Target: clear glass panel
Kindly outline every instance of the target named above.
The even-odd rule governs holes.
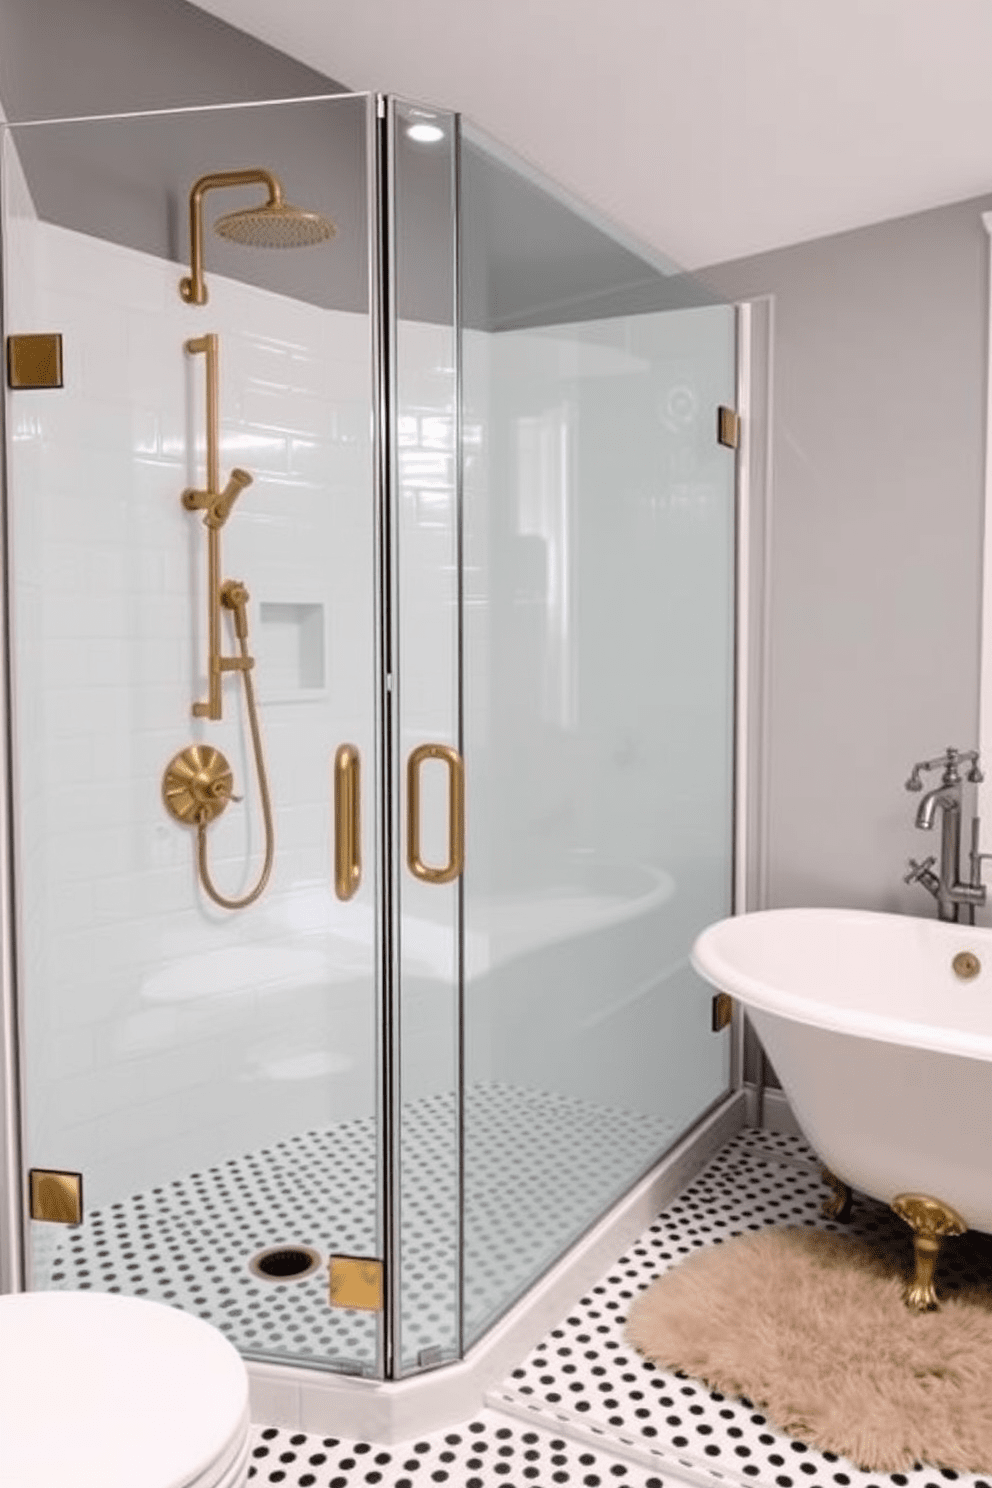
[[[688,966],[688,949],[701,926],[730,912],[732,842],[734,456],[716,442],[717,406],[734,402],[734,313],[707,300],[693,281],[646,261],[469,134],[461,153],[464,451],[464,733],[470,800],[465,877],[464,1277],[466,1346],[728,1089],[729,1037],[710,1032],[710,992]]]
[[[20,994],[29,1165],[83,1173],[83,1224],[32,1223],[31,1282],[35,1288],[96,1288],[162,1299],[212,1320],[249,1356],[380,1371],[377,1315],[329,1307],[326,1264],[301,1281],[260,1279],[247,1266],[262,1247],[309,1246],[319,1254],[382,1255],[377,1219],[375,572],[367,182],[368,99],[349,98],[10,129],[4,138],[5,331],[62,333],[65,387],[8,393],[8,471],[12,555]],[[221,522],[219,576],[246,584],[248,635],[274,819],[274,869],[258,901],[235,911],[212,904],[197,880],[194,827],[176,822],[163,806],[163,772],[171,757],[192,744],[222,749],[233,771],[234,798],[206,833],[209,870],[222,894],[239,899],[258,880],[266,837],[241,672],[221,675],[222,719],[191,717],[191,705],[208,697],[207,516]],[[188,265],[187,201],[191,183],[206,172],[259,166],[278,175],[288,201],[334,219],[337,237],[294,251],[264,253],[265,218],[241,224],[249,245],[215,236],[214,218],[266,200],[259,184],[207,193],[204,209],[205,305],[183,303],[178,284]],[[335,896],[331,780],[336,749],[356,745],[362,767],[362,885],[347,903]],[[240,466],[252,477],[232,508],[184,509],[182,491],[206,488],[207,349],[183,349],[209,332],[219,339],[219,486]],[[232,609],[222,615],[223,654],[236,654]]]
[[[390,109],[393,179],[395,507],[393,528],[398,667],[398,825],[400,1126],[400,1317],[397,1373],[407,1373],[458,1357],[460,1345],[459,1290],[459,880],[426,881],[410,871],[411,844],[429,870],[447,866],[452,852],[449,782],[456,761],[426,756],[415,770],[420,805],[419,839],[411,843],[409,776],[413,751],[432,744],[459,752],[459,544],[455,298],[454,118],[449,115],[397,100]]]

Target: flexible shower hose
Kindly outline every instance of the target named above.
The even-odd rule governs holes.
[[[221,895],[213,885],[207,864],[207,822],[201,819],[197,823],[197,853],[200,878],[204,890],[215,903],[226,909],[241,909],[253,903],[263,892],[270,876],[274,854],[274,831],[271,802],[259,725],[256,701],[250,669],[246,667],[241,670],[262,806],[265,836],[265,854],[261,873],[254,887],[243,898],[231,899]],[[247,626],[235,622],[235,629],[242,659],[247,661]]]

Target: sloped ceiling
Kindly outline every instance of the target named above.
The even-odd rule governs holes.
[[[574,192],[689,270],[932,207],[992,190],[992,3],[988,0],[361,0],[198,0],[200,7],[356,89],[394,92],[460,111]]]

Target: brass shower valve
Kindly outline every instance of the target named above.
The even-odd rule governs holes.
[[[231,768],[223,754],[210,745],[191,745],[172,758],[166,768],[162,789],[164,804],[176,819],[188,825],[204,826],[221,814],[229,801],[239,802],[242,798],[234,794]]]

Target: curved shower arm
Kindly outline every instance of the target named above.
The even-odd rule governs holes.
[[[180,295],[187,304],[203,305],[207,302],[208,294],[203,278],[202,223],[202,204],[205,193],[213,189],[253,184],[265,185],[269,193],[268,206],[281,206],[283,202],[282,186],[274,175],[263,168],[248,168],[207,174],[199,178],[192,186],[189,199],[190,245],[190,274],[180,280]]]

